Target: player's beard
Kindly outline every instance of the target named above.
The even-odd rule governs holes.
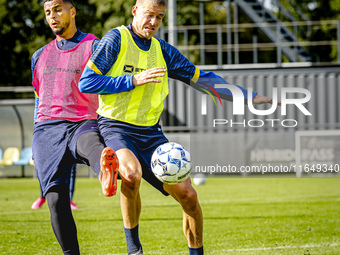
[[[53,30],[52,30],[55,35],[61,35],[66,31],[70,24],[70,22],[66,22],[68,23],[65,23],[63,27],[57,28]]]

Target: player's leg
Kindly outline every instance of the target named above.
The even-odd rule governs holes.
[[[63,121],[58,120],[54,121],[48,121],[35,124],[32,145],[33,154],[35,166],[42,191],[48,202],[51,216],[51,224],[57,239],[65,254],[79,254],[79,247],[77,237],[76,229],[71,211],[70,204],[69,190],[70,172],[72,165],[76,163],[74,157],[68,148],[68,142],[72,132],[74,125]]]
[[[140,142],[133,137],[135,136],[139,139],[143,135],[143,131],[139,127],[100,116],[98,118],[99,130],[105,141],[106,145],[111,147],[116,151],[119,161],[119,174],[122,180],[121,189],[121,208],[123,216],[124,229],[127,245],[128,254],[143,254],[138,233],[139,220],[141,209],[141,203],[140,199],[139,188],[142,176],[142,169],[139,160],[139,156]]]
[[[68,184],[54,186],[49,189],[46,195],[50,212],[50,217],[52,228],[57,239],[65,255],[76,255],[80,254],[79,249],[76,226],[73,218],[70,205],[69,188]]]
[[[43,192],[39,183],[40,193],[40,197],[37,198],[34,202],[31,207],[33,209],[38,209],[45,203],[46,199],[43,195]],[[33,166],[34,164],[34,159],[33,161]]]
[[[142,254],[142,247],[139,238],[138,230],[139,218],[141,210],[141,203],[139,191],[140,184],[142,176],[142,171],[141,166],[137,158],[134,153],[130,150],[126,148],[123,148],[116,151],[119,161],[119,173],[122,179],[120,199],[121,201],[121,208],[123,217],[124,227],[125,236],[126,236],[128,254]]]
[[[100,169],[100,160],[101,154],[105,147],[104,142],[99,133],[94,131],[89,131],[81,134],[77,137],[76,144],[76,151],[78,155],[81,159],[86,161],[86,162],[91,168],[99,177]]]
[[[74,164],[71,169],[70,178],[70,180],[69,191],[70,198],[71,202],[74,194],[75,187],[76,171],[76,166],[78,165]]]
[[[118,165],[118,160],[116,155],[113,149],[104,146],[104,142],[98,131],[90,131],[80,134],[76,141],[76,150],[77,154],[86,164],[90,165],[91,169],[96,172],[102,186],[102,191],[105,196],[112,196],[116,194],[117,187]]]
[[[170,194],[176,200],[181,204],[183,211],[183,230],[186,237],[188,241],[189,250],[190,254],[194,255],[203,254],[203,218],[201,208],[198,201],[197,194],[194,188],[192,187],[190,178],[179,184],[174,185],[170,185],[164,184],[164,190]]]
[[[46,199],[43,195],[43,193],[41,189],[40,184],[39,186],[41,195],[40,196],[40,197],[35,200],[31,207],[33,209],[38,209],[45,203]]]
[[[74,210],[79,209],[79,207],[72,201],[74,193],[75,187],[76,171],[77,164],[74,164],[71,169],[70,180],[69,189],[70,201],[71,209]]]
[[[74,164],[75,164],[75,160],[73,156],[67,148],[62,158],[57,167],[57,170],[53,176],[51,181],[49,185],[47,185],[48,188],[45,195],[47,200],[50,212],[50,217],[52,228],[57,239],[65,255],[76,255],[80,254],[76,227],[71,210],[70,203],[69,189],[71,169]]]

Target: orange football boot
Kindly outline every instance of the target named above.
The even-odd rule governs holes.
[[[109,147],[105,147],[107,148],[104,148],[101,155],[100,164],[101,168],[100,171],[99,178],[102,188],[103,194],[108,197],[115,195],[117,190],[117,181],[119,165],[118,157],[113,149]]]

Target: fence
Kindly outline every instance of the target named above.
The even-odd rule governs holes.
[[[0,149],[4,150],[10,147],[17,147],[21,152],[24,147],[31,147],[32,141],[34,121],[33,122],[34,112],[34,99],[18,99],[16,100],[0,100]],[[10,166],[0,165],[0,177],[19,177],[36,176],[34,167],[30,165],[12,165]],[[77,176],[92,176],[93,172],[89,170],[88,166],[80,165],[77,169]],[[17,87],[12,91],[20,92],[25,91],[23,92],[33,91],[33,89],[29,87],[25,87],[21,89],[21,87]],[[8,88],[3,89],[8,91]]]
[[[334,47],[333,51],[336,51],[337,63],[340,63],[340,20],[328,20],[326,21],[300,21],[290,22],[266,23],[223,24],[217,25],[201,25],[179,26],[172,28],[176,38],[177,47],[185,56],[190,57],[190,55],[198,55],[195,62],[203,65],[212,64],[207,61],[209,55],[213,63],[217,65],[219,69],[224,69],[224,65],[238,64],[242,63],[241,53],[252,54],[252,60],[246,63],[265,63],[258,57],[271,51],[277,57],[274,61],[279,66],[286,61],[283,56],[284,48],[289,48],[297,53],[298,47],[315,48],[320,48],[326,46]],[[326,29],[329,35],[333,35],[332,40],[313,40],[309,37],[312,31],[322,30],[320,29]],[[274,29],[273,41],[260,42],[258,36],[260,28]],[[288,28],[297,40],[291,41],[284,41],[281,31],[283,27]],[[169,28],[165,27],[160,29],[156,35],[159,38],[167,40],[169,32]],[[303,27],[307,32],[307,38],[303,39],[298,32]],[[322,56],[315,56],[315,59],[308,60],[314,62],[322,62]],[[253,35],[246,40],[242,38],[242,34],[249,34]],[[295,62],[300,61],[295,58]]]
[[[272,97],[273,88],[277,86],[279,93],[283,87],[298,88],[304,88],[311,92],[311,99],[305,106],[312,114],[312,116],[304,116],[301,111],[293,105],[287,107],[287,114],[285,119],[295,119],[299,123],[294,129],[300,130],[331,129],[339,128],[340,124],[340,120],[339,103],[337,99],[340,95],[340,67],[321,67],[269,69],[258,69],[213,71],[230,83],[252,88],[260,94]],[[162,117],[163,124],[168,131],[175,130],[179,131],[194,130],[212,130],[212,124],[213,119],[225,117],[229,119],[233,118],[231,102],[226,102],[221,106],[214,106],[213,100],[208,100],[206,120],[202,119],[199,109],[201,109],[201,93],[179,82],[171,83],[169,96],[165,102],[165,113]],[[264,118],[278,119],[282,118],[279,107],[274,115],[266,116],[257,116],[256,118],[264,120]],[[242,119],[254,119],[255,115],[246,112],[246,116],[236,117],[234,121],[239,121]],[[222,127],[223,132],[242,132],[237,128],[230,128],[230,126]],[[267,104],[256,107],[261,110],[269,108]],[[259,129],[246,127],[251,132]],[[284,128],[277,128],[276,131],[284,131]],[[268,131],[271,127],[265,127],[263,131]]]
[[[239,167],[243,165],[253,165],[265,163],[288,164],[295,161],[294,133],[298,130],[317,130],[338,129],[340,125],[339,99],[340,95],[340,66],[322,66],[279,68],[264,68],[260,64],[251,69],[242,69],[235,65],[228,70],[214,70],[215,73],[225,78],[230,83],[252,88],[260,94],[272,96],[273,87],[277,87],[279,92],[281,88],[286,87],[294,88],[298,87],[307,89],[311,94],[311,99],[304,105],[312,115],[307,117],[294,105],[287,106],[287,116],[282,116],[279,108],[270,116],[255,116],[248,111],[242,116],[233,116],[232,102],[223,102],[223,106],[215,106],[212,99],[207,99],[207,115],[203,116],[201,112],[202,93],[195,90],[179,82],[170,81],[170,92],[168,98],[164,101],[165,110],[161,117],[163,128],[170,140],[179,142],[187,147],[191,152],[197,166],[209,164],[214,165],[225,165],[226,163]],[[32,99],[29,103],[18,100],[0,101],[0,146],[3,150],[7,147],[14,146],[20,148],[31,145],[33,129],[33,118],[34,104]],[[283,119],[295,119],[298,124],[294,127],[286,127],[281,124]],[[213,128],[213,122],[215,118],[228,120],[227,124]],[[90,171],[86,168],[78,173],[86,177]],[[278,119],[274,127],[265,119]],[[0,174],[8,175],[7,169],[0,168]],[[261,105],[257,109],[267,109],[268,105]],[[33,169],[26,175],[33,175]],[[264,126],[259,126],[260,121],[264,122]],[[20,167],[16,172],[20,176]],[[21,125],[18,117],[18,113],[21,118]],[[233,120],[234,126],[230,125]],[[250,126],[248,120],[252,121]]]
[[[266,116],[257,116],[246,110],[245,115],[237,116],[233,115],[233,107],[232,102],[223,102],[223,107],[217,104],[215,107],[213,100],[208,97],[207,102],[207,114],[203,116],[201,112],[202,104],[202,94],[178,82],[171,84],[169,96],[165,102],[165,111],[162,117],[163,126],[165,131],[172,132],[170,139],[188,146],[195,161],[194,166],[200,170],[204,167],[232,166],[238,169],[243,166],[258,166],[271,164],[273,166],[287,166],[295,164],[295,132],[303,130],[326,130],[340,128],[340,116],[338,99],[340,95],[340,66],[325,67],[256,69],[215,71],[219,75],[225,78],[228,82],[246,87],[251,87],[261,95],[272,96],[273,88],[277,87],[279,93],[284,88],[304,88],[310,92],[311,98],[304,106],[312,115],[307,117],[294,105],[287,105],[287,115],[282,116],[280,106],[273,114]],[[257,109],[261,110],[268,109],[269,105],[260,105]],[[214,122],[218,118],[223,125],[214,126]],[[294,93],[293,98],[302,97],[298,93]],[[185,132],[181,136],[173,132]]]

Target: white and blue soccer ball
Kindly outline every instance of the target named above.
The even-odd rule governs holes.
[[[151,161],[151,167],[153,172],[158,179],[162,182],[168,184],[174,184],[181,183],[189,177],[191,169],[191,157],[189,152],[181,145],[177,143],[172,142],[168,142],[161,145],[155,150],[152,156]]]

